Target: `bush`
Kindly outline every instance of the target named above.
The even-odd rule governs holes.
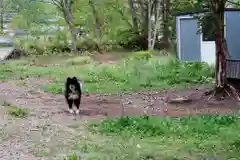
[[[28,55],[52,55],[62,53],[71,52],[71,45],[66,33],[62,32],[58,32],[56,35],[52,36],[48,36],[46,37],[42,36],[23,38],[18,38],[15,42],[15,47],[18,48],[22,49],[26,51]],[[77,43],[77,47],[78,51],[99,51],[97,52],[104,51],[110,51],[113,49],[120,48],[113,41],[109,40],[105,37],[100,41],[97,40],[93,38],[87,38],[86,36],[86,38],[78,40]]]
[[[130,50],[134,49],[136,50],[147,49],[146,45],[145,47],[144,45],[145,41],[144,40],[144,36],[140,36],[139,34],[134,32],[130,29],[126,29],[118,31],[117,38],[117,44],[126,49],[130,49]]]
[[[26,37],[18,38],[15,42],[15,44],[16,48],[20,48],[24,50],[27,54],[28,55],[51,55],[59,53],[68,52],[70,52],[71,51],[70,46],[67,41],[67,40],[66,36],[62,33],[59,33],[55,36],[48,36]]]
[[[79,50],[95,51],[99,51],[99,45],[96,40],[88,38],[78,41],[77,46],[78,49],[79,47]]]

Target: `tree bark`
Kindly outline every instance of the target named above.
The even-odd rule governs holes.
[[[102,35],[102,24],[96,8],[94,3],[93,0],[89,0],[89,4],[92,9],[92,12],[94,16],[95,20],[96,37],[100,40]]]
[[[3,28],[4,24],[4,10],[3,12],[4,8],[4,5],[3,7],[4,3],[3,0],[0,0],[0,3],[1,7],[0,5],[1,12],[0,10],[1,18],[0,16],[1,20],[1,25],[0,23],[1,27],[0,25],[1,29],[2,34],[3,32],[3,30],[4,26]]]
[[[155,22],[153,27],[152,25],[153,31],[151,29],[151,32],[154,32],[150,35],[152,36],[151,40],[152,38],[150,50],[154,50],[157,36],[157,31],[158,33],[161,21],[160,9],[161,10],[160,4],[160,0],[155,0]]]
[[[149,4],[152,0],[147,1],[149,2],[139,2],[140,6],[141,14],[141,21],[140,19],[141,25],[141,29],[142,33],[141,34],[145,36],[146,35],[147,37],[148,33],[149,23],[150,18],[149,20],[149,13],[150,15],[151,11]],[[150,10],[150,13],[149,12]]]
[[[65,11],[68,27],[70,31],[71,37],[71,48],[72,52],[77,52],[77,47],[76,45],[77,41],[77,37],[74,25],[72,20],[72,16],[70,12],[66,11]]]
[[[151,17],[152,13],[151,15],[152,10],[151,12],[151,6],[152,0],[149,0],[148,5],[148,50],[151,50],[152,38],[152,22]]]
[[[214,1],[213,6],[215,6],[215,12],[217,24],[216,25],[216,41],[215,39],[216,45],[216,85],[216,89],[220,91],[224,89],[225,88],[227,83],[226,80],[226,61],[228,54],[226,41],[224,35],[224,15],[225,5],[224,0],[221,2],[216,2],[213,0],[211,1]]]
[[[134,32],[137,32],[138,30],[138,22],[137,17],[136,10],[134,6],[134,0],[128,0],[128,3],[130,8],[132,20],[133,28]]]
[[[163,32],[163,36],[161,40],[162,41],[163,41],[165,48],[165,49],[169,49],[170,45],[170,40],[169,42],[170,36],[169,24],[169,20],[170,12],[169,14],[170,4],[170,0],[163,0],[163,4],[162,2],[163,6],[162,12],[163,24],[162,22],[163,28],[162,26]]]
[[[102,41],[102,28],[103,24],[101,19],[100,18],[99,13],[98,13],[95,5],[93,1],[94,0],[89,0],[89,4],[92,9],[93,14],[95,19],[95,28],[96,26],[95,30],[96,28],[95,32],[97,40],[98,41],[96,45],[98,52],[102,53],[101,45]]]
[[[65,11],[67,20],[69,27],[69,29],[71,33],[71,38],[72,40],[71,45],[71,49],[73,52],[77,52],[77,48],[76,44],[77,42],[76,31],[73,21],[73,14],[72,10],[73,0],[65,0]]]

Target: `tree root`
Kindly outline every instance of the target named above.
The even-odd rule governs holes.
[[[222,100],[226,97],[230,97],[234,99],[239,102],[240,102],[240,98],[238,92],[236,88],[229,84],[227,84],[223,87],[217,87],[209,91],[206,91],[204,94],[205,96],[209,96],[208,100],[209,100],[213,97],[217,98],[215,99],[218,100]]]

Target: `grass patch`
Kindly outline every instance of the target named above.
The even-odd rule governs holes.
[[[64,92],[64,86],[61,84],[57,84],[53,83],[55,84],[50,84],[43,86],[42,85],[42,90],[48,92],[52,93],[59,94]]]
[[[204,63],[196,62],[181,63],[170,57],[165,56],[159,57],[147,54],[136,54],[135,58],[129,57],[122,60],[115,64],[99,64],[89,59],[89,57],[71,58],[66,61],[61,60],[61,66],[56,66],[52,65],[47,67],[35,66],[31,66],[14,63],[5,64],[0,66],[1,75],[0,80],[15,79],[25,79],[29,77],[41,77],[48,78],[54,81],[56,84],[49,84],[42,87],[44,91],[56,93],[61,93],[67,76],[77,76],[84,81],[84,88],[86,92],[107,92],[132,91],[147,88],[155,88],[166,89],[207,83],[212,82],[212,78],[214,74],[213,69]]]
[[[64,160],[81,160],[81,158],[75,154],[73,154],[68,156],[67,156],[62,159]]]
[[[23,118],[27,117],[28,113],[28,110],[25,108],[20,108],[16,106],[9,103],[3,103],[5,104],[3,105],[8,107],[8,109],[7,113],[11,116],[19,118]]]
[[[206,116],[194,116],[179,118],[169,118],[147,117],[149,116],[143,117],[125,117],[116,119],[106,120],[100,124],[96,125],[101,133],[109,133],[121,135],[137,135],[143,137],[153,137],[165,135],[172,136],[178,136],[182,137],[195,136],[200,137],[198,136],[218,135],[223,126],[228,128],[232,125],[238,124],[240,128],[240,119],[236,116],[212,116],[208,115]]]
[[[141,117],[126,117],[114,119],[109,119],[90,125],[91,131],[100,137],[97,133],[100,133],[102,137],[100,142],[89,141],[86,150],[86,146],[79,143],[79,147],[75,149],[82,152],[84,151],[90,154],[95,153],[99,159],[113,159],[136,160],[143,159],[166,160],[199,160],[213,157],[219,160],[232,159],[239,159],[240,153],[239,133],[240,129],[240,118],[236,115],[222,116],[218,115],[214,116],[207,115],[205,116],[193,116],[178,118]]]
[[[84,56],[82,57],[75,57],[67,60],[66,64],[71,65],[81,65],[90,64],[94,63],[94,62],[91,58],[86,56],[87,57]]]

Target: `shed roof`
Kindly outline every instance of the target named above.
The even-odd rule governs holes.
[[[209,11],[207,10],[203,10],[205,9],[201,10],[195,10],[184,12],[179,12],[172,15],[176,16],[188,15],[202,13]],[[225,11],[239,11],[240,13],[240,8],[225,8]]]

